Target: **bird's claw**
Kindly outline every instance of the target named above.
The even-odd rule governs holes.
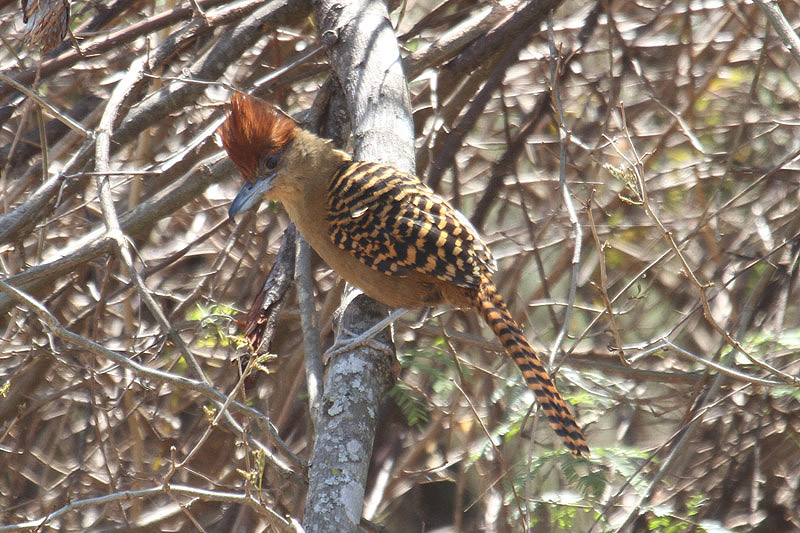
[[[394,346],[378,341],[375,337],[387,327],[389,327],[403,314],[408,310],[402,309],[395,309],[391,314],[374,325],[361,334],[356,334],[340,326],[336,341],[323,355],[323,364],[327,365],[328,361],[332,358],[341,354],[359,347],[368,347],[380,352],[388,357],[393,358],[395,354]]]
[[[376,340],[373,335],[367,335],[368,331],[361,335],[357,335],[345,330],[341,330],[346,333],[346,338],[336,341],[323,355],[323,364],[326,366],[331,359],[344,353],[360,347],[367,347],[380,352],[389,357],[393,357],[395,353],[393,346]]]

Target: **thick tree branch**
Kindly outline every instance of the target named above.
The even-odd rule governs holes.
[[[414,172],[414,139],[409,96],[395,35],[384,3],[378,0],[364,0],[346,3],[325,0],[314,3],[322,42],[327,46],[328,57],[344,94],[352,124],[356,159],[383,162],[409,172]],[[379,408],[392,383],[391,361],[382,351],[365,348],[359,348],[334,357],[329,365],[320,412],[316,425],[317,434],[312,455],[304,527],[310,531],[348,532],[357,530],[361,518],[365,487]],[[360,296],[351,301],[346,298],[340,329],[359,334],[386,316],[386,307]],[[384,343],[390,342],[389,333],[385,331],[376,339]]]

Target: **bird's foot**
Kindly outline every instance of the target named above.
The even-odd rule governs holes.
[[[323,364],[327,365],[328,361],[332,358],[359,347],[368,347],[378,351],[390,357],[394,357],[395,354],[394,347],[379,341],[374,337],[387,327],[389,327],[399,318],[408,311],[404,308],[399,308],[394,310],[391,314],[377,323],[361,334],[356,334],[340,326],[336,342],[323,354]]]

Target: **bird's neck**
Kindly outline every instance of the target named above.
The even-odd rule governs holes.
[[[294,198],[281,198],[286,203],[295,201],[306,202],[318,196],[324,198],[327,194],[327,188],[330,179],[343,163],[351,159],[349,155],[342,151],[335,149],[330,141],[319,137],[302,129],[298,129],[290,149],[290,153],[285,155],[290,159],[287,166],[291,167],[292,181],[297,186],[294,191]]]
[[[292,175],[291,185],[281,191],[277,199],[281,201],[290,217],[308,241],[317,240],[309,234],[318,234],[328,240],[325,218],[327,210],[328,185],[331,178],[343,163],[351,159],[349,155],[333,147],[331,142],[306,131],[298,129],[289,151],[285,156]]]

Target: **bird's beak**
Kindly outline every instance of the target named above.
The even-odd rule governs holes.
[[[245,182],[231,204],[228,213],[231,220],[235,219],[236,215],[248,210],[257,205],[260,201],[263,195],[271,189],[275,175],[275,173],[271,173],[263,177],[259,178],[254,182]]]

